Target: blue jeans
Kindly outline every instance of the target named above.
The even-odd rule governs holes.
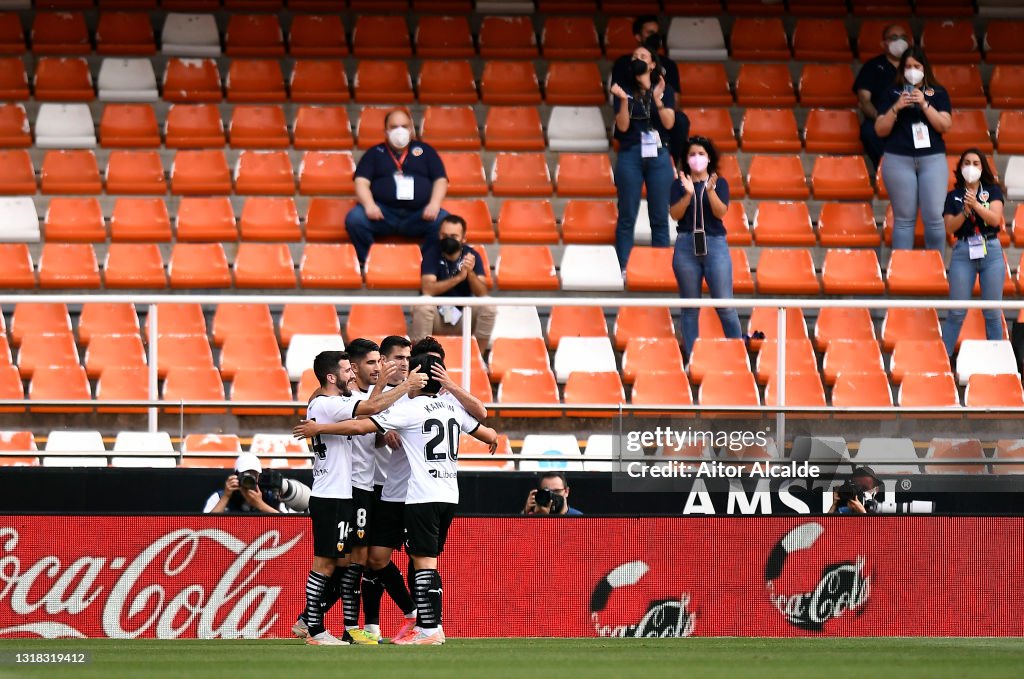
[[[673,170],[668,147],[660,147],[657,158],[641,158],[641,145],[619,150],[615,171],[615,180],[618,196],[618,216],[616,230],[616,251],[621,269],[625,270],[634,242],[634,231],[641,198],[642,187],[646,182],[648,209],[652,233],[652,246],[657,247],[669,247],[668,222],[668,206],[670,189],[673,178]]]
[[[732,263],[727,242],[725,236],[707,236],[707,256],[694,256],[692,232],[680,232],[676,240],[673,258],[673,268],[681,298],[700,298],[702,294],[702,282],[706,279],[712,298],[728,299],[733,297],[733,278]],[[683,308],[681,316],[681,328],[687,354],[691,353],[699,332],[699,308]],[[721,321],[726,338],[742,338],[742,333],[736,308],[718,308],[717,312]]]
[[[444,209],[440,210],[437,218],[432,222],[422,219],[423,208],[413,209],[397,208],[378,204],[385,219],[378,221],[369,220],[363,206],[357,203],[346,216],[345,221],[346,229],[355,248],[360,264],[364,264],[370,248],[376,237],[393,236],[401,236],[421,239],[421,244],[437,240],[441,223],[448,214]]]
[[[954,245],[948,275],[951,300],[969,300],[972,296],[973,287],[976,277],[980,278],[981,295],[982,299],[992,301],[1001,300],[1005,275],[1005,264],[998,237],[986,241],[987,253],[984,258],[976,260],[969,259],[969,247],[966,242],[958,240]],[[949,310],[942,328],[942,335],[947,353],[952,357],[967,311],[963,309]],[[987,339],[992,340],[1002,339],[1001,311],[997,309],[983,311]]]
[[[892,240],[892,250],[906,250],[914,248],[914,231],[919,207],[924,225],[926,249],[944,251],[946,239],[946,233],[942,213],[945,202],[948,168],[944,153],[917,157],[885,153],[882,168],[882,177],[891,200],[894,216],[894,226]]]

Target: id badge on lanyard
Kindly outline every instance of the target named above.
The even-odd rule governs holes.
[[[985,258],[987,254],[987,246],[985,237],[978,233],[977,233],[967,237],[967,242],[969,250],[969,260],[976,260]]]
[[[396,187],[396,200],[414,200],[415,185],[413,177],[405,175],[397,172],[394,176]]]
[[[661,145],[660,134],[655,130],[641,131],[641,158],[654,158],[658,156],[658,152]]]
[[[915,149],[923,149],[931,147],[929,130],[928,125],[922,122],[912,124],[912,134]]]

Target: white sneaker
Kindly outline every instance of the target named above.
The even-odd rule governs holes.
[[[326,630],[314,636],[308,636],[306,639],[306,643],[312,645],[349,645],[349,642],[336,638],[329,631]]]
[[[291,630],[294,636],[298,638],[304,639],[308,637],[308,626],[304,619],[300,617],[296,621]]]

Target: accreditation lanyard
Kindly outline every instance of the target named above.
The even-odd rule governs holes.
[[[388,147],[388,153],[396,166],[396,170],[394,177],[396,188],[396,200],[413,200],[415,193],[415,186],[413,178],[404,174],[403,169],[403,165],[408,153],[408,147],[404,149],[400,157],[396,157],[392,150]]]

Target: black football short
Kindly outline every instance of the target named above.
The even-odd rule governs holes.
[[[447,534],[455,514],[456,504],[440,502],[429,502],[431,503],[406,504],[404,514],[407,533],[407,552],[414,556],[438,556],[443,550]]]
[[[373,512],[373,530],[371,534],[370,545],[395,549],[399,549],[404,545],[406,537],[405,522],[405,504],[401,502],[386,501],[378,499],[375,504]]]
[[[373,513],[376,502],[380,495],[382,486],[377,486],[373,492],[353,487],[353,501],[352,528],[349,541],[346,547],[348,551],[355,547],[364,547],[370,544],[371,528],[376,520]]]
[[[348,541],[351,526],[352,510],[352,499],[327,498],[311,496],[309,502],[309,508],[310,518],[312,522],[314,555],[318,557],[338,559],[342,557]]]

